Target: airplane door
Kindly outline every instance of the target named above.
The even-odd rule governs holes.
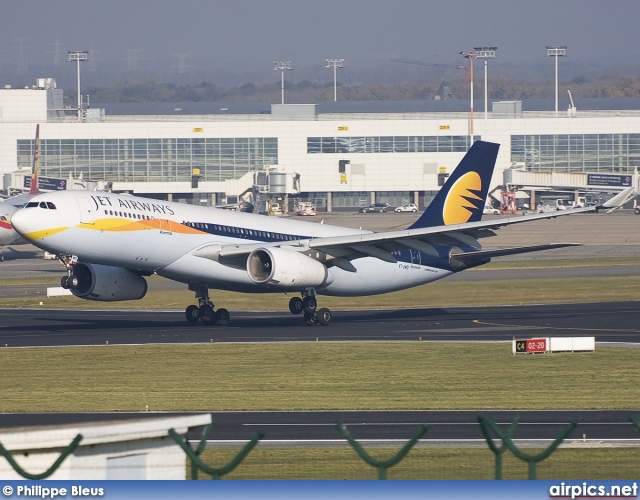
[[[94,216],[93,209],[90,202],[89,198],[83,198],[80,197],[76,198],[80,211],[80,222],[87,224],[94,224]]]

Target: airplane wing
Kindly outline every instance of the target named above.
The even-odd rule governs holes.
[[[255,249],[269,247],[280,247],[308,254],[312,258],[318,252],[323,254],[322,261],[328,266],[335,266],[348,271],[356,271],[350,261],[364,257],[373,257],[391,263],[397,262],[392,252],[410,249],[435,257],[440,256],[434,245],[460,243],[478,250],[456,254],[456,259],[468,262],[473,259],[485,259],[492,256],[508,255],[576,245],[572,243],[561,243],[550,245],[538,245],[530,247],[517,247],[487,250],[483,251],[478,239],[495,236],[495,230],[504,226],[579,213],[594,211],[596,207],[583,207],[551,213],[538,213],[520,216],[449,225],[384,232],[363,232],[345,236],[323,237],[297,241],[224,245],[207,245],[197,249],[192,253],[197,256],[211,259],[232,267],[244,269],[248,255]]]

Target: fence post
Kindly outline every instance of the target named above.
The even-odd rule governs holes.
[[[47,478],[57,469],[66,458],[70,454],[76,449],[83,437],[80,433],[74,439],[61,453],[61,454],[48,470],[40,474],[31,474],[22,469],[13,458],[10,452],[8,451],[0,443],[0,453],[4,456],[15,471],[23,477],[30,480],[38,480]]]
[[[258,443],[260,439],[264,438],[264,433],[258,431],[253,437],[236,456],[225,466],[218,468],[212,468],[201,461],[198,455],[202,452],[206,443],[206,438],[210,429],[210,425],[204,430],[207,434],[203,436],[198,447],[199,452],[197,454],[192,450],[185,437],[180,436],[173,428],[169,430],[169,434],[184,451],[192,461],[192,479],[197,479],[197,473],[198,469],[210,475],[212,479],[221,479],[223,475],[227,474],[234,470],[248,454]]]
[[[428,428],[422,424],[418,431],[404,446],[395,456],[388,460],[384,461],[379,461],[370,456],[352,436],[343,424],[337,424],[336,426],[343,436],[346,439],[365,462],[374,467],[378,468],[379,479],[383,480],[387,479],[387,469],[395,465],[400,462],[423,435],[427,432]]]
[[[503,466],[502,457],[503,453],[508,449],[504,441],[499,449],[495,444],[489,433],[489,430],[484,418],[478,415],[478,420],[480,424],[481,428],[489,447],[495,456],[495,480],[502,480],[502,464]],[[507,437],[511,438],[516,429],[520,419],[520,416],[515,416],[507,432]]]
[[[515,446],[510,438],[503,434],[490,419],[483,419],[492,431],[494,433],[498,436],[515,456],[521,460],[527,462],[529,466],[529,479],[536,479],[536,467],[538,462],[542,461],[552,454],[567,436],[577,427],[577,423],[571,422],[553,442],[547,449],[537,455],[531,456],[524,453]]]

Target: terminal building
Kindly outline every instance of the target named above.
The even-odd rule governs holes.
[[[477,99],[472,119],[467,100],[328,102],[313,104],[223,103],[170,103],[104,104],[78,110],[63,106],[63,93],[52,78],[42,78],[29,88],[0,88],[0,170],[3,190],[11,195],[26,188],[32,163],[36,124],[40,124],[40,176],[50,183],[43,188],[83,187],[133,193],[140,196],[209,205],[235,203],[255,193],[260,174],[287,174],[283,189],[259,188],[266,193],[284,196],[285,205],[296,198],[314,203],[320,211],[353,211],[376,201],[395,206],[415,202],[421,209],[427,206],[473,142],[480,139],[501,144],[490,191],[497,202],[502,191],[515,192],[519,202],[541,203],[543,197],[561,194],[571,197],[614,190],[631,185],[636,168],[640,165],[640,99],[577,99],[575,107],[566,105],[556,114],[553,99],[491,102],[485,114],[483,101]]]

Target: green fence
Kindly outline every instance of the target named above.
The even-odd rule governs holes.
[[[560,446],[574,429],[579,428],[579,424],[572,422],[559,432],[554,441],[545,449],[520,449],[514,441],[519,422],[517,416],[506,430],[498,426],[490,419],[478,415],[478,422],[485,439],[484,446],[475,448],[453,448],[419,443],[429,433],[426,426],[419,426],[414,434],[399,450],[386,447],[367,449],[352,436],[347,427],[341,424],[335,425],[345,440],[343,447],[288,447],[258,446],[266,434],[258,432],[239,450],[224,448],[206,447],[215,425],[207,425],[195,448],[172,428],[168,433],[188,456],[189,478],[234,479],[542,479],[553,480],[589,479],[612,480],[637,477],[640,473],[640,447],[626,446],[604,447],[585,442],[570,448]],[[17,473],[27,479],[44,479],[50,476],[79,445],[83,436],[79,434],[61,453],[48,470],[39,474],[31,474],[20,467],[9,452],[0,443],[0,454],[6,458]],[[640,420],[632,415],[630,419],[638,430],[640,439]]]

